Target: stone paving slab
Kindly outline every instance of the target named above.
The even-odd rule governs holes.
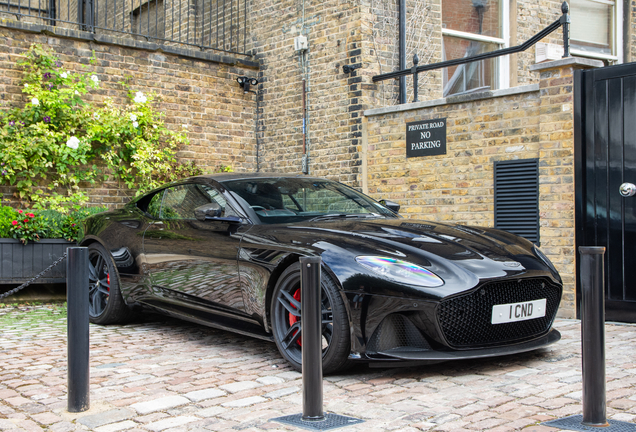
[[[101,432],[295,431],[300,429],[270,420],[302,412],[302,375],[292,370],[280,356],[274,344],[154,315],[147,315],[135,322],[124,326],[90,326],[91,362],[90,410],[83,413],[67,413],[66,319],[63,313],[55,313],[55,306],[44,306],[33,308],[0,308],[0,431],[40,431],[63,432],[90,430]],[[581,368],[580,323],[576,320],[557,320],[556,324],[564,338],[556,344],[535,352],[489,359],[458,361],[425,366],[393,369],[375,369],[361,364],[342,374],[325,377],[323,387],[324,411],[362,419],[365,423],[336,429],[353,432],[398,431],[402,432],[439,431],[549,432],[559,430],[540,423],[581,413]],[[606,329],[607,412],[610,419],[636,424],[636,325],[608,323]]]

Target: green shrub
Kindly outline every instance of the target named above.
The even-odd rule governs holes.
[[[10,229],[12,222],[16,217],[16,213],[14,209],[10,207],[4,206],[0,206],[0,238],[11,238]]]
[[[87,207],[72,211],[68,214],[55,210],[42,210],[33,212],[20,210],[16,210],[10,207],[2,206],[0,209],[0,237],[9,238],[15,238],[26,244],[30,241],[37,241],[44,238],[60,238],[72,241],[78,241],[80,225],[83,220],[87,217],[100,212],[106,211],[106,207]]]
[[[84,100],[86,94],[100,86],[99,77],[86,71],[76,72],[64,69],[62,62],[49,50],[34,44],[18,63],[24,72],[22,91],[28,100],[23,107],[0,111],[0,183],[16,187],[15,195],[25,206],[41,209],[66,210],[79,207],[87,201],[87,194],[80,189],[80,183],[95,183],[100,176],[112,176],[129,188],[135,189],[137,194],[150,190],[165,182],[203,173],[195,164],[182,164],[176,157],[177,151],[188,142],[186,125],[176,131],[166,128],[163,119],[163,113],[157,110],[154,102],[156,95],[133,91],[126,83],[119,83],[129,90],[129,105],[117,107],[111,99],[106,99],[101,107]]]

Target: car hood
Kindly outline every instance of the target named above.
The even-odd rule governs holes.
[[[248,231],[253,242],[259,237],[270,244],[285,244],[298,249],[301,254],[321,255],[323,261],[340,281],[345,290],[358,290],[357,281],[363,274],[367,278],[374,275],[355,261],[356,256],[378,256],[399,259],[424,267],[444,280],[443,288],[407,287],[400,284],[387,283],[379,274],[375,293],[394,294],[418,297],[424,294],[439,298],[442,291],[445,296],[474,287],[484,280],[504,277],[547,276],[558,282],[558,275],[543,261],[534,254],[531,243],[523,238],[498,230],[407,219],[362,219],[330,220],[281,225],[257,225]]]

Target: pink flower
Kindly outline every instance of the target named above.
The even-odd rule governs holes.
[[[12,220],[12,225],[15,226],[19,223],[15,220],[13,222]]]
[[[18,213],[21,214],[23,213],[23,210],[18,210]]]
[[[34,216],[34,214],[32,213],[28,213],[27,216],[33,218]]]
[[[28,223],[29,222],[28,219],[24,219],[23,221],[24,223]]]

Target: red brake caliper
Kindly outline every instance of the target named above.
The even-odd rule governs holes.
[[[289,314],[289,322],[290,326],[292,326],[298,321],[298,317],[295,316],[291,314]],[[301,298],[300,290],[298,288],[293,295],[293,297],[296,301],[300,302]],[[297,341],[298,345],[302,346],[300,337]],[[294,305],[290,303],[291,306],[294,307]],[[295,335],[298,331],[297,331],[293,334]]]
[[[109,293],[110,289],[110,275],[111,274],[107,273],[107,283],[108,285],[107,290]]]

